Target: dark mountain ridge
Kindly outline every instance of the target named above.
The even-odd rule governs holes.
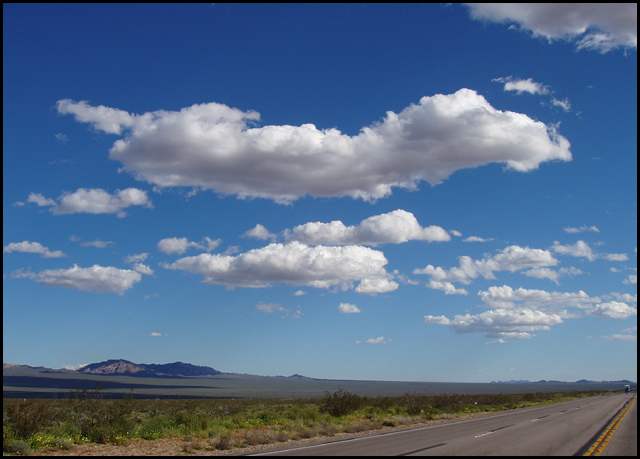
[[[184,377],[207,376],[215,376],[223,374],[223,373],[210,367],[194,365],[188,363],[178,362],[163,364],[138,364],[122,359],[109,360],[84,366],[76,371],[81,373],[103,375],[116,375],[142,377]]]

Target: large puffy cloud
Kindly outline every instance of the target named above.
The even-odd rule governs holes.
[[[330,197],[349,197],[373,200],[388,196],[394,187],[413,189],[423,180],[435,185],[458,170],[494,163],[505,164],[508,169],[524,172],[538,168],[541,163],[557,160],[571,161],[568,141],[556,132],[555,128],[518,113],[497,110],[472,89],[462,89],[453,94],[426,97],[397,114],[389,111],[381,121],[363,129],[357,136],[348,136],[335,129],[318,130],[313,124],[251,127],[260,117],[256,111],[245,112],[215,103],[195,105],[178,111],[159,111],[137,115],[105,107],[93,107],[84,102],[58,101],[58,113],[74,115],[76,120],[92,124],[96,129],[115,134],[126,133],[110,150],[110,158],[121,162],[124,170],[143,180],[161,187],[186,186],[214,190],[219,193],[243,197],[263,197],[282,203],[289,203],[306,195]]]
[[[23,241],[18,243],[11,243],[3,247],[3,252],[9,253],[14,252],[32,253],[36,253],[41,254],[45,258],[52,258],[67,257],[61,250],[51,251],[48,248],[37,242]]]
[[[453,283],[457,282],[467,285],[479,276],[489,279],[495,279],[494,273],[498,271],[506,271],[515,272],[527,269],[537,269],[557,265],[558,261],[548,250],[535,249],[513,245],[505,248],[494,255],[488,255],[478,261],[466,256],[459,257],[459,267],[454,267],[447,270],[441,267],[436,267],[429,265],[422,269],[414,269],[413,274],[424,274],[430,277],[430,282],[427,286],[434,289],[439,289],[449,293],[467,294],[466,290],[454,288]]]
[[[104,267],[97,265],[87,268],[82,268],[75,265],[69,269],[44,270],[33,277],[38,283],[50,286],[56,286],[85,291],[95,291],[101,293],[108,292],[112,292],[121,294],[128,289],[141,280],[141,273],[134,270],[122,269],[111,267]]]
[[[443,228],[436,226],[422,227],[412,213],[399,209],[388,213],[370,217],[362,221],[359,225],[347,226],[340,221],[333,221],[329,223],[313,222],[297,226],[285,234],[285,240],[294,240],[313,245],[319,244],[340,245],[376,245],[388,243],[403,243],[411,240],[434,241],[449,241],[451,237]]]
[[[39,206],[51,206],[51,212],[55,215],[80,213],[101,214],[115,213],[119,217],[124,217],[126,214],[123,209],[133,206],[138,206],[153,207],[145,192],[134,187],[116,191],[113,195],[102,189],[88,189],[80,188],[76,192],[63,194],[59,199],[59,203],[35,193],[31,193],[28,198],[28,202],[36,203]]]
[[[164,263],[164,268],[186,271],[203,275],[205,283],[219,284],[231,287],[266,287],[274,283],[282,283],[320,288],[329,288],[336,286],[346,289],[352,287],[354,282],[360,282],[355,291],[370,294],[381,293],[396,290],[399,286],[383,268],[388,262],[382,252],[359,246],[319,246],[311,247],[295,241],[287,244],[273,243],[263,248],[253,250],[234,256],[215,254],[201,254],[197,256],[181,258],[170,264]]]
[[[435,316],[429,315],[425,316],[425,324],[447,325],[457,333],[466,333],[481,332],[485,337],[494,338],[503,338],[520,339],[534,337],[533,332],[543,330],[549,330],[550,326],[562,323],[562,318],[556,314],[551,314],[541,311],[523,308],[519,309],[497,309],[488,311],[475,315],[467,314],[454,316],[453,320],[443,316]]]
[[[531,32],[535,36],[541,36],[551,40],[561,39],[575,42],[578,49],[591,49],[605,53],[617,47],[630,48],[637,48],[637,3],[476,3],[468,5],[472,18],[500,22],[515,22],[524,30]]]

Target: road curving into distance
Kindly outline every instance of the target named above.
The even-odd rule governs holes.
[[[604,456],[617,449],[621,455],[636,455],[637,449],[637,405],[634,394],[612,394],[614,395],[592,397],[566,402],[507,411],[481,417],[444,423],[385,433],[372,434],[344,440],[320,442],[293,448],[280,448],[263,451],[254,455],[309,456],[346,456],[365,455],[369,456],[434,455],[581,455],[586,453],[600,438],[620,413],[617,429],[611,434],[607,443],[599,452]]]

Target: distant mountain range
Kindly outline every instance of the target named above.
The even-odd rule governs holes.
[[[320,398],[333,391],[342,390],[365,396],[402,396],[409,393],[450,394],[477,394],[584,391],[601,390],[622,391],[628,383],[633,390],[638,384],[628,381],[590,381],[582,380],[575,382],[547,381],[509,381],[488,383],[344,380],[310,378],[296,374],[289,376],[265,376],[222,372],[210,367],[178,362],[163,364],[138,364],[121,358],[87,365],[77,369],[55,369],[3,363],[3,398],[64,398],[79,390],[93,391],[100,385],[100,397],[120,399],[134,388],[133,397],[144,399],[169,398]]]
[[[188,376],[215,376],[223,374],[223,373],[210,367],[204,366],[200,366],[187,363],[179,362],[164,364],[138,364],[122,359],[117,360],[108,360],[103,362],[95,363],[82,367],[76,371],[87,374],[110,375],[121,375],[143,377],[165,377]]]
[[[55,370],[43,367],[32,367],[25,365],[3,363],[3,371],[21,367],[40,370],[46,373],[55,372],[65,372],[79,374],[110,376],[125,376],[147,378],[170,378],[233,375],[249,377],[253,375],[239,375],[232,373],[225,373],[207,366],[201,366],[180,362],[161,364],[139,364],[123,359],[114,359],[87,365],[75,370]],[[635,385],[636,383],[628,380],[610,381],[595,381],[582,379],[574,382],[551,380],[543,380],[535,381],[523,380],[493,381],[489,384],[550,384],[600,384]],[[292,379],[313,379],[297,374],[285,378]]]
[[[550,380],[528,381],[530,380],[510,380],[508,381],[492,381],[491,384],[541,384],[548,383],[550,384],[565,383],[564,381]],[[600,384],[604,383],[621,384],[636,384],[633,382],[628,380],[608,381],[596,381],[582,379],[572,383],[577,384]]]
[[[46,372],[66,372],[78,374],[82,374],[112,376],[129,376],[145,378],[153,377],[162,378],[189,377],[215,376],[226,375],[234,375],[234,373],[225,373],[207,366],[200,366],[178,361],[178,362],[163,364],[139,364],[123,359],[113,359],[105,361],[91,364],[81,367],[76,370],[70,370],[64,369],[56,370],[43,367],[31,367],[26,365],[22,365],[3,362],[3,370],[9,370],[15,368],[37,369]],[[287,377],[294,379],[308,379],[306,376],[295,374]]]

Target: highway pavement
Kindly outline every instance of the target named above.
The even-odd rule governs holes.
[[[460,420],[397,431],[367,435],[349,439],[320,442],[292,448],[277,448],[262,451],[254,455],[307,456],[335,456],[462,455],[572,455],[585,453],[593,443],[602,438],[605,430],[634,394],[616,394],[587,398],[566,402],[512,410],[464,420]],[[633,401],[613,432],[608,437],[606,446],[600,446],[601,455],[636,455],[637,449],[637,402]]]
[[[637,456],[637,397],[635,403],[631,404],[628,411],[621,420],[601,454],[603,456]]]

